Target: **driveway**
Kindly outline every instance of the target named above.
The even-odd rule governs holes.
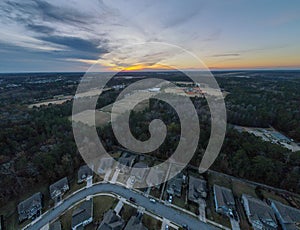
[[[113,193],[125,198],[128,199],[132,197],[136,200],[136,204],[143,207],[147,210],[157,215],[167,219],[171,221],[180,225],[186,224],[193,230],[217,229],[217,228],[209,224],[200,221],[196,218],[167,206],[159,202],[153,203],[147,198],[142,195],[118,185],[114,184],[95,184],[90,187],[79,191],[74,194],[67,199],[63,201],[60,205],[54,208],[43,214],[41,218],[36,220],[32,225],[27,228],[32,230],[41,229],[45,225],[58,217],[65,211],[73,205],[78,202],[85,199],[88,196],[93,195],[99,193]]]

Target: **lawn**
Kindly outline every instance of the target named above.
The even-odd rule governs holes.
[[[110,208],[114,208],[117,202],[118,201],[114,198],[109,196],[97,196],[93,198],[93,206],[94,204],[93,211],[93,223],[86,227],[86,229],[94,229],[95,226],[99,223],[100,223],[105,212],[109,210]],[[71,225],[72,215],[73,211],[80,206],[81,202],[79,204],[65,212],[60,218],[63,230],[71,229]]]
[[[123,219],[127,222],[130,218],[131,216],[135,216],[137,212],[136,208],[133,207],[129,205],[126,204],[125,203],[121,212],[121,215]]]
[[[162,222],[154,218],[153,217],[146,214],[144,214],[142,220],[143,224],[149,229],[147,230],[154,230],[161,229]]]
[[[109,196],[98,196],[94,197],[94,221],[100,221],[100,223],[105,212],[107,212],[110,208],[114,208],[116,205],[118,201],[117,199]]]

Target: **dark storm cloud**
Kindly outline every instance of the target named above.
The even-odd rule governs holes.
[[[43,0],[33,1],[32,0],[19,2],[5,0],[1,6],[4,11],[8,13],[14,12],[18,12],[22,14],[15,13],[17,14],[8,14],[9,17],[22,21],[35,19],[39,18],[44,21],[56,22],[75,23],[80,23],[85,24],[87,20],[92,18],[90,16],[79,11],[70,8],[62,7],[58,7],[51,4]],[[32,16],[29,18],[25,16]]]
[[[90,53],[97,53],[97,54],[101,53],[105,53],[108,51],[104,48],[100,48],[99,49],[98,44],[100,44],[100,41],[91,41],[83,39],[76,37],[72,37],[52,36],[45,36],[43,37],[37,37],[41,40],[49,42],[60,45],[63,45],[70,48],[71,49],[80,51],[84,51]]]
[[[49,34],[54,32],[55,31],[52,27],[40,25],[36,25],[32,23],[29,24],[28,23],[26,27],[30,30],[38,33],[42,33]]]
[[[35,1],[31,0],[25,1],[10,1],[6,0],[0,3],[0,22],[4,22],[8,24],[12,22],[17,22],[19,26],[21,25],[29,32],[31,37],[41,42],[41,43],[60,48],[57,50],[46,51],[40,50],[36,50],[32,47],[14,47],[3,43],[5,48],[6,52],[10,49],[12,53],[17,49],[21,52],[28,52],[30,55],[39,53],[42,55],[47,54],[49,57],[63,59],[98,59],[101,54],[108,52],[107,40],[98,37],[96,35],[94,39],[78,37],[75,35],[63,36],[58,36],[54,34],[61,34],[60,30],[63,30],[65,26],[70,26],[78,28],[78,31],[88,31],[89,24],[93,19],[93,17],[74,8],[59,6],[55,6],[43,0]],[[59,21],[60,27],[56,26]]]

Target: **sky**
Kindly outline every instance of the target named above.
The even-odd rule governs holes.
[[[167,69],[171,67],[190,70],[199,69],[205,66],[211,69],[296,69],[300,68],[300,0],[294,0],[195,0],[144,0],[113,0],[109,1],[91,0],[84,1],[80,0],[28,0],[24,1],[14,0],[1,0],[0,5],[0,72],[31,72],[86,71],[94,64],[104,71],[151,69]]]

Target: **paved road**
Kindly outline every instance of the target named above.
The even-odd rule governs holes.
[[[147,198],[142,195],[118,185],[114,184],[95,184],[76,193],[70,197],[66,200],[64,200],[62,204],[44,214],[42,218],[38,220],[32,225],[28,229],[34,230],[39,229],[59,216],[70,207],[74,204],[84,199],[88,196],[93,195],[99,193],[114,193],[118,195],[127,199],[133,196],[136,200],[137,205],[144,207],[145,209],[180,225],[187,224],[192,230],[196,230],[217,229],[217,228],[213,226],[200,221],[197,219],[189,215],[157,202],[155,203],[150,202],[148,198]]]

